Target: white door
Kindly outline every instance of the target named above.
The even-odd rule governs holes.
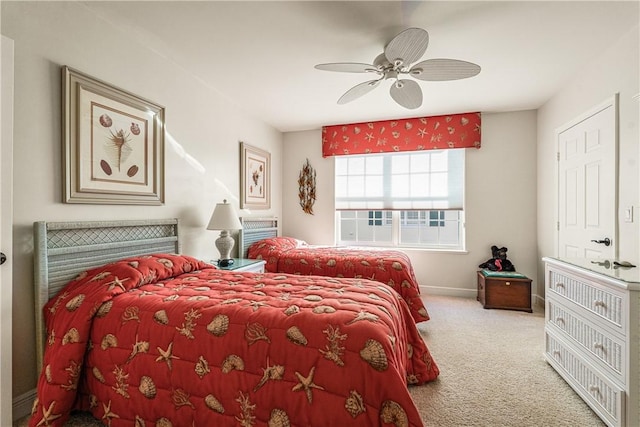
[[[617,113],[618,95],[559,129],[558,136],[558,256],[569,258],[615,258],[617,254]]]
[[[1,95],[0,110],[0,203],[0,251],[6,255],[7,261],[0,266],[0,426],[12,426],[12,289],[11,253],[12,249],[12,161],[13,129],[13,41],[2,35],[0,49],[0,72],[1,82],[0,91]]]

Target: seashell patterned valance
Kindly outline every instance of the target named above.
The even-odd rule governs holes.
[[[324,126],[322,130],[322,153],[323,157],[343,155],[426,150],[456,148],[481,148],[481,116],[479,112],[470,113],[381,121],[351,124]]]

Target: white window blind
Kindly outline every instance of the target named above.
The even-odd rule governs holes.
[[[341,156],[335,158],[335,210],[462,210],[464,189],[464,149],[448,149],[411,152]]]

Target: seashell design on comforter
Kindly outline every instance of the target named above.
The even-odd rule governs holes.
[[[302,241],[289,237],[274,237],[257,241],[248,248],[248,258],[266,260],[265,271],[303,275],[316,275],[343,278],[360,278],[378,281],[387,285],[396,291],[406,302],[416,323],[429,320],[429,315],[420,296],[419,286],[409,257],[402,251],[360,247],[340,247],[309,245]]]
[[[423,426],[422,422],[406,386],[436,380],[439,371],[417,329],[405,301],[378,283],[364,279],[330,278],[264,273],[239,273],[220,270],[188,256],[161,254],[126,260],[88,271],[70,283],[44,307],[48,337],[41,376],[30,425],[62,426],[73,409],[89,410],[107,426],[275,425]],[[115,276],[122,286],[112,286]]]

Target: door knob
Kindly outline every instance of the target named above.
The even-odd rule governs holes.
[[[591,242],[594,242],[598,244],[603,244],[606,246],[610,246],[611,242],[611,241],[608,237],[602,240],[591,240]]]
[[[0,265],[4,264],[7,259],[5,254],[1,252],[0,253]]]

